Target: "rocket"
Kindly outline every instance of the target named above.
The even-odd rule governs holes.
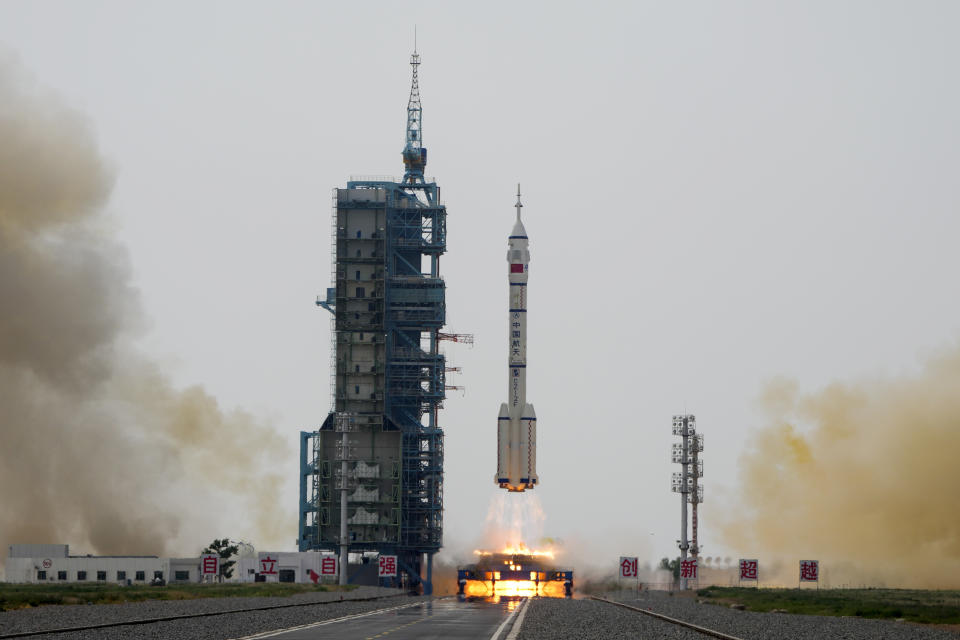
[[[538,483],[536,468],[536,417],[533,405],[526,402],[527,290],[530,255],[528,248],[528,236],[521,220],[520,187],[518,183],[516,209],[516,221],[508,240],[509,320],[508,376],[508,402],[501,404],[498,417],[497,440],[497,473],[494,481],[501,487],[513,492],[521,492],[535,487]]]

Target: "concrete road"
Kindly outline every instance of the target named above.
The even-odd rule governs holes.
[[[494,640],[505,640],[511,625],[517,617],[514,613],[519,607],[520,601],[498,602],[470,601],[460,602],[454,597],[418,603],[412,606],[399,607],[383,612],[359,615],[337,620],[325,621],[288,630],[282,630],[250,636],[249,640],[264,638],[274,638],[281,640],[435,640],[471,639]]]

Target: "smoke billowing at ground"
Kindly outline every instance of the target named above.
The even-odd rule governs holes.
[[[0,55],[0,250],[0,405],[2,409],[0,461],[0,549],[13,542],[66,542],[83,551],[119,554],[193,553],[215,536],[247,536],[263,544],[291,536],[275,524],[293,521],[276,507],[280,477],[255,473],[265,458],[289,455],[279,436],[242,412],[224,412],[200,387],[177,391],[160,371],[130,346],[142,317],[125,250],[112,239],[103,209],[111,191],[112,175],[99,153],[89,125],[54,96],[44,93],[17,65]],[[221,531],[226,522],[237,523],[237,529]]]
[[[782,380],[769,384],[761,399],[771,424],[757,434],[753,447],[741,459],[741,504],[730,510],[722,532],[727,545],[751,557],[767,558],[768,571],[762,580],[796,584],[797,560],[820,558],[823,578],[833,584],[857,584],[928,587],[960,586],[960,464],[956,461],[960,445],[960,347],[955,346],[929,359],[917,375],[832,385],[816,393],[800,394],[795,383]]]

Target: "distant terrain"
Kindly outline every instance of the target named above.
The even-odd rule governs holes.
[[[722,605],[743,604],[748,611],[767,612],[778,610],[793,614],[855,617],[885,619],[902,619],[914,623],[960,625],[960,590],[919,590],[870,588],[864,589],[763,589],[732,587],[708,587],[699,590],[696,595],[705,602]]]

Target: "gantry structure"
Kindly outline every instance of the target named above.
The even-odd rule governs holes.
[[[436,181],[425,177],[427,150],[422,143],[422,110],[418,77],[420,57],[416,50],[411,57],[412,81],[407,110],[406,137],[402,155],[405,171],[402,179],[352,177],[345,188],[334,189],[332,227],[332,286],[317,304],[332,313],[332,409],[319,430],[301,432],[299,550],[333,550],[398,556],[399,569],[414,583],[422,582],[426,594],[432,590],[432,556],[442,546],[443,471],[443,431],[438,420],[446,389],[446,362],[438,347],[441,339],[463,337],[439,332],[446,322],[445,284],[440,275],[440,257],[446,252],[446,213]]]

